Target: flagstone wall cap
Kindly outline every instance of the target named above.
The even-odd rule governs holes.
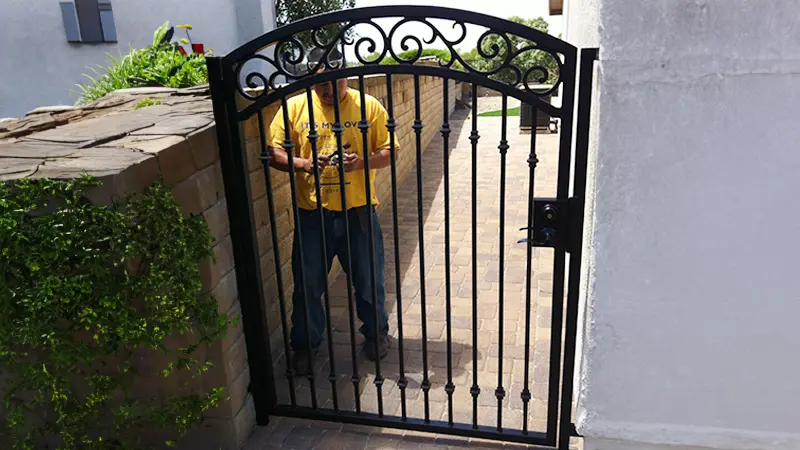
[[[66,105],[55,105],[53,106],[48,106],[38,107],[28,112],[27,112],[25,116],[28,116],[43,113],[59,113],[69,111],[76,109],[74,106]]]
[[[36,178],[70,179],[81,176],[85,170],[113,188],[112,195],[120,194],[123,188],[139,189],[139,184],[152,181],[159,176],[176,181],[185,174],[196,170],[193,161],[190,169],[176,166],[193,160],[193,148],[188,138],[199,134],[214,123],[212,107],[207,85],[183,89],[163,88],[140,88],[118,91],[84,106],[47,106],[35,109],[20,119],[4,119],[0,121],[0,182],[29,177]],[[137,103],[149,96],[157,96],[161,104],[136,108]]]
[[[124,95],[146,95],[172,93],[176,92],[180,89],[175,88],[161,87],[139,87],[135,88],[128,88],[112,91],[109,95],[115,96]]]

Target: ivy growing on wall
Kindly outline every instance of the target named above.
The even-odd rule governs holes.
[[[70,449],[141,448],[143,431],[162,429],[173,435],[183,433],[202,420],[202,413],[222,400],[223,389],[200,390],[198,380],[211,366],[196,354],[200,347],[223,337],[232,319],[218,312],[214,297],[202,296],[197,261],[210,256],[213,242],[203,217],[184,218],[168,189],[159,184],[113,208],[90,203],[86,195],[101,183],[89,176],[71,181],[25,180],[0,185],[0,313],[0,391],[3,397],[4,434],[11,437],[13,449],[51,448]],[[177,377],[186,386],[170,398],[134,398],[132,390],[140,376],[136,355],[154,351],[164,366],[155,368],[158,377]],[[187,344],[168,346],[174,340]],[[182,339],[167,339],[182,334]]]

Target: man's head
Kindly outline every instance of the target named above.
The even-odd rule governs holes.
[[[326,56],[326,50],[322,48],[316,48],[309,53],[308,60],[309,70],[317,70],[318,73],[329,70],[329,66],[334,69],[343,67],[343,58],[341,52],[335,48],[329,50]],[[324,104],[334,104],[334,91],[333,82],[325,82],[314,85],[314,91]],[[344,99],[347,94],[347,79],[337,79],[336,81],[340,102]],[[327,60],[327,66],[323,61]]]

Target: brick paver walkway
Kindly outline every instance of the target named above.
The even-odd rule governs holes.
[[[477,229],[478,347],[473,349],[472,318],[471,148],[469,136],[472,124],[464,111],[457,111],[451,120],[450,195],[452,349],[455,422],[472,423],[472,399],[469,390],[472,383],[473,353],[478,356],[479,424],[496,426],[498,404],[493,391],[498,386],[500,274],[498,266],[501,247],[505,252],[502,350],[503,354],[502,383],[507,393],[503,402],[503,426],[520,430],[522,423],[522,399],[525,344],[525,301],[526,247],[516,242],[526,234],[518,229],[527,226],[528,163],[530,135],[519,135],[517,116],[508,119],[505,240],[500,243],[500,158],[498,150],[501,118],[478,117],[480,137],[478,149],[478,225]],[[447,396],[443,388],[447,380],[445,305],[444,195],[442,139],[438,136],[423,155],[423,206],[428,357],[430,383],[430,412],[432,420],[447,420]],[[409,417],[423,418],[423,397],[420,387],[423,378],[420,273],[416,173],[411,173],[398,189],[399,245],[408,410]],[[250,448],[416,448],[426,444],[436,448],[467,445],[469,441],[414,433],[314,422],[278,419],[269,428],[260,430],[250,442]],[[533,261],[530,372],[531,399],[528,425],[530,430],[544,431],[546,423],[552,280],[552,250],[536,248]],[[393,340],[389,356],[382,361],[384,414],[400,415],[399,367],[394,244],[392,229],[392,205],[385,205],[380,216],[385,240],[387,303]],[[343,273],[331,286],[335,362],[339,408],[354,410],[354,396],[345,282]],[[556,187],[558,135],[537,134],[536,196],[554,196]],[[363,338],[358,334],[358,371],[362,378],[360,386],[362,411],[377,413],[374,364],[366,359],[361,348]],[[317,399],[321,407],[332,408],[329,363],[325,354],[316,364]],[[296,379],[298,404],[311,406],[307,379]],[[282,376],[278,387],[281,403],[289,404],[288,383]],[[486,443],[487,448],[502,448],[502,444]],[[285,373],[282,366],[275,374]]]

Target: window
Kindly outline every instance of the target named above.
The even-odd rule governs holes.
[[[76,0],[60,2],[60,6],[65,30],[68,42],[93,43],[117,42],[112,6],[110,0]]]

